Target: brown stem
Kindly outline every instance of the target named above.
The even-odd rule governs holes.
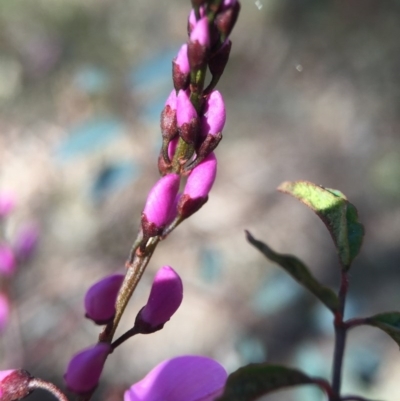
[[[117,347],[130,338],[137,334],[139,334],[138,328],[135,326],[133,327],[122,335],[116,340],[111,344],[112,350],[114,351]]]
[[[49,392],[56,398],[60,401],[68,401],[68,399],[62,391],[52,383],[43,380],[39,378],[32,378],[29,382],[28,386],[30,390],[41,389],[45,390]]]
[[[136,254],[132,264],[128,265],[128,269],[119,293],[116,303],[116,313],[113,321],[107,325],[99,335],[99,341],[111,343],[116,330],[126,307],[149,262],[160,239],[159,237],[153,237],[143,252],[137,253]]]
[[[338,296],[339,296],[339,308],[335,315],[334,323],[335,331],[335,342],[333,363],[332,376],[332,387],[333,391],[336,396],[337,400],[339,400],[341,383],[341,377],[344,353],[346,340],[346,336],[347,328],[343,321],[345,306],[346,297],[348,289],[348,278],[346,270],[341,270],[341,283]]]

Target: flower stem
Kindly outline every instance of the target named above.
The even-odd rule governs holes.
[[[332,388],[335,395],[336,393],[337,400],[340,400],[341,377],[344,353],[346,340],[347,328],[343,321],[345,306],[346,297],[348,289],[348,278],[346,270],[341,270],[341,283],[338,296],[339,296],[339,310],[336,312],[334,321],[335,333],[335,343],[333,364],[332,375]]]
[[[29,389],[33,390],[37,389],[41,389],[45,390],[49,392],[56,398],[60,401],[68,401],[68,399],[63,392],[59,389],[52,383],[43,380],[39,378],[32,378],[29,382]]]
[[[126,307],[149,262],[153,254],[160,239],[159,237],[153,237],[149,242],[143,252],[134,254],[136,255],[132,263],[128,264],[128,270],[120,290],[116,303],[116,313],[113,321],[107,325],[99,335],[99,341],[111,343],[116,330]]]

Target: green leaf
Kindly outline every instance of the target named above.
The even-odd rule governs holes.
[[[316,280],[301,260],[291,255],[280,254],[275,252],[264,243],[256,239],[247,231],[246,232],[247,240],[261,252],[270,260],[278,264],[296,280],[306,288],[325,304],[328,308],[334,312],[338,310],[339,306],[339,301],[337,295],[329,288],[321,284]]]
[[[357,209],[347,199],[344,194],[337,190],[322,187],[307,181],[297,181],[295,182],[284,182],[278,188],[279,191],[292,195],[311,208],[321,219],[329,230],[338,252],[340,262],[344,270],[348,270],[353,260],[359,252],[361,247],[364,234],[364,227],[358,220],[358,216]]]
[[[400,312],[387,312],[379,314],[370,317],[365,319],[365,323],[372,326],[379,328],[385,332],[400,346]]]
[[[293,369],[280,366],[261,364],[251,364],[244,367],[240,368],[229,376],[225,388],[224,393],[216,401],[250,401],[255,400],[262,396],[280,389],[299,385],[312,384],[320,385],[323,380],[319,379],[311,378],[300,371]]]

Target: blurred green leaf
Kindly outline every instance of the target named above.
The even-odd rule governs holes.
[[[294,182],[284,182],[278,188],[279,191],[292,195],[311,208],[321,219],[328,229],[332,237],[338,252],[340,262],[344,269],[348,270],[353,260],[359,252],[361,247],[364,234],[364,227],[358,220],[358,216],[357,209],[347,199],[344,194],[337,190],[322,187],[307,181],[298,181]]]
[[[400,346],[400,312],[387,312],[379,314],[370,317],[365,319],[365,323],[372,326],[379,328],[385,332]]]
[[[281,366],[262,364],[251,364],[241,368],[229,375],[223,395],[216,400],[219,401],[250,401],[255,400],[262,396],[283,388],[308,384],[320,384],[320,380],[311,378],[300,371],[293,369]]]
[[[316,280],[301,260],[291,255],[280,254],[275,252],[264,243],[256,239],[247,231],[246,232],[247,240],[261,252],[270,260],[278,264],[296,280],[312,293],[331,310],[334,312],[339,308],[339,300],[335,293],[329,288],[322,285]]]

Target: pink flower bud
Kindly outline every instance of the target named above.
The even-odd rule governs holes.
[[[24,370],[21,369],[17,370],[10,370],[0,371],[0,400],[9,401],[16,401],[26,397],[31,393],[32,389],[29,388],[29,383],[32,378],[30,374]]]
[[[160,124],[161,126],[161,130],[163,138],[171,139],[178,134],[177,130],[176,109],[176,91],[173,89],[166,101],[165,106],[161,114]]]
[[[236,0],[229,0],[224,2],[222,6],[222,10],[216,15],[215,23],[217,27],[221,34],[221,39],[224,40],[229,36],[237,20],[241,7],[240,3]]]
[[[13,246],[15,251],[16,256],[18,260],[26,261],[32,256],[36,249],[39,237],[39,230],[36,224],[30,223],[22,227],[18,232]]]
[[[7,277],[11,276],[15,273],[16,267],[16,262],[14,254],[11,248],[6,244],[0,244],[0,274],[2,274]]]
[[[177,121],[178,127],[181,127],[183,124],[192,122],[191,120],[198,117],[197,112],[190,100],[190,98],[187,91],[179,90],[177,98]]]
[[[222,132],[226,119],[226,113],[224,101],[220,92],[216,90],[213,90],[205,102],[204,112],[202,118],[201,132],[203,137],[204,137],[208,134],[214,135]]]
[[[188,178],[185,186],[183,194],[180,199],[178,205],[178,214],[184,218],[187,218],[201,208],[208,199],[208,195],[215,180],[217,168],[217,160],[214,153],[210,153],[202,162],[193,169]]]
[[[214,76],[220,77],[223,73],[223,72],[228,61],[231,49],[232,43],[228,38],[218,50],[215,54],[213,54],[209,61],[208,65],[211,73]]]
[[[157,400],[168,401],[209,401],[216,400],[223,392],[227,377],[225,369],[217,362],[209,358],[199,356],[185,355],[167,360],[159,364],[140,381],[131,386],[124,394],[124,401],[153,401]]]
[[[189,15],[188,22],[188,34],[190,35],[194,28],[197,22],[197,21],[194,9],[192,9]],[[200,15],[200,19],[201,18],[205,16],[205,11],[204,6],[200,6],[199,11]]]
[[[196,42],[196,41],[201,45],[207,48],[211,47],[210,46],[210,40],[209,25],[208,18],[206,17],[202,17],[196,23],[191,33],[190,34],[190,42]]]
[[[142,332],[151,332],[151,329],[157,328],[164,325],[178,309],[182,301],[183,295],[183,287],[181,279],[177,273],[169,266],[163,266],[157,273],[154,279],[147,304],[141,310],[138,315],[135,325],[141,327],[146,326]]]
[[[195,24],[193,29],[190,34],[190,38],[188,44],[188,51],[187,51],[190,68],[191,72],[195,72],[202,68],[207,64],[208,60],[209,51],[211,46],[211,37],[209,24],[207,16],[201,18]]]
[[[178,174],[168,174],[157,181],[157,182],[151,190],[148,196],[142,215],[142,226],[144,235],[150,237],[160,235],[166,224],[170,215],[177,194],[179,189],[180,177]]]
[[[176,91],[183,90],[187,88],[189,83],[190,73],[190,69],[187,51],[187,44],[181,45],[181,47],[176,58],[173,61],[173,79],[174,87]]]
[[[10,305],[8,297],[4,294],[0,292],[0,334],[3,332],[7,325],[9,320],[10,310]]]
[[[116,274],[104,278],[90,287],[85,296],[84,303],[86,313],[85,316],[93,321],[97,324],[106,324],[114,318],[116,310],[115,307],[116,300],[125,275],[120,274]]]
[[[196,110],[190,100],[188,93],[184,90],[180,90],[177,97],[177,122],[179,134],[186,143],[193,144],[196,142],[198,136],[199,130],[199,119]]]
[[[64,379],[69,390],[80,395],[84,395],[94,390],[98,383],[107,357],[111,350],[110,344],[106,343],[98,343],[96,345],[81,351],[72,357],[69,363],[65,374]]]
[[[5,192],[0,192],[0,218],[4,217],[7,215],[14,209],[15,205],[15,197],[12,192],[7,192],[3,191]]]

